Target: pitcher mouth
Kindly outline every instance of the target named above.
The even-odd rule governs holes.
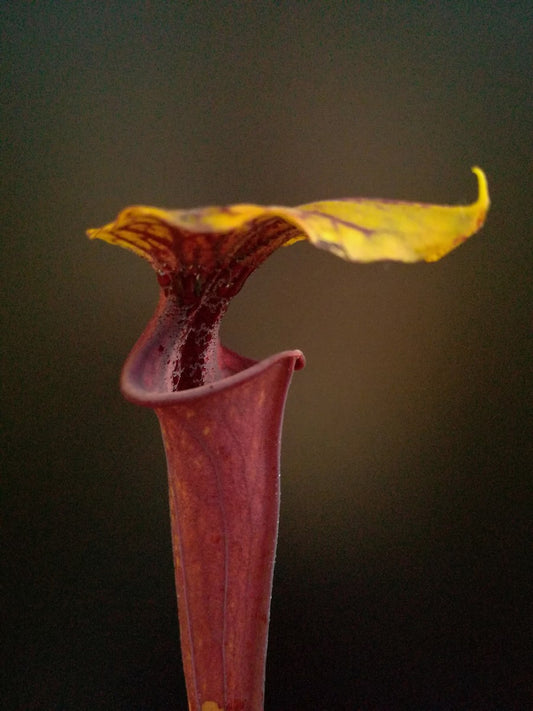
[[[132,403],[147,407],[156,408],[175,405],[195,400],[237,387],[243,383],[249,381],[271,367],[293,360],[293,370],[301,370],[305,365],[305,355],[298,349],[283,351],[258,361],[244,357],[225,347],[220,345],[220,360],[224,367],[224,375],[213,382],[184,390],[170,391],[151,390],[142,384],[141,374],[144,366],[143,359],[134,348],[123,367],[120,384],[124,397]]]
[[[123,371],[121,385],[125,397],[135,403],[148,406],[175,404],[237,385],[277,360],[293,358],[295,370],[304,365],[301,352],[288,351],[257,362],[238,355],[220,345],[219,328],[231,300],[240,290],[250,275],[278,248],[303,240],[349,261],[363,262],[389,260],[405,262],[434,261],[453,249],[482,226],[490,203],[486,177],[480,167],[473,169],[478,182],[478,197],[472,204],[455,206],[353,198],[308,203],[295,208],[246,204],[171,211],[145,206],[135,206],[123,210],[111,224],[88,231],[89,236],[122,246],[145,258],[155,270],[160,289],[160,300],[154,315],[129,356]]]

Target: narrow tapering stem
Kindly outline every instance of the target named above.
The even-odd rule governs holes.
[[[281,425],[287,390],[294,368],[301,366],[301,353],[289,351],[257,364],[211,389],[205,387],[177,395],[177,403],[155,408],[161,424],[167,458],[173,543],[182,653],[190,711],[263,711],[266,652],[272,580],[279,514],[279,462]],[[224,350],[222,357],[231,360],[235,355]]]

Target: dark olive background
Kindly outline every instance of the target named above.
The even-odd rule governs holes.
[[[108,221],[125,205],[141,203],[178,207],[245,201],[291,205],[322,198],[359,195],[453,203],[473,201],[476,191],[470,165],[480,164],[489,176],[493,205],[484,231],[443,261],[430,265],[349,265],[303,243],[277,253],[256,273],[233,304],[223,326],[226,345],[258,358],[295,346],[304,349],[308,365],[294,377],[286,412],[282,458],[282,511],[272,610],[266,693],[266,711],[524,710],[533,707],[533,677],[530,661],[531,455],[527,407],[531,327],[532,14],[529,2],[358,3],[354,2],[4,2],[0,6],[3,75],[2,152],[3,485],[5,650],[3,708],[11,710],[185,710],[186,700],[180,665],[163,453],[154,414],[126,403],[118,392],[119,368],[154,308],[158,290],[149,266],[122,250],[86,240],[84,229]]]

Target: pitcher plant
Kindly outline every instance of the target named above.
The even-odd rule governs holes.
[[[280,488],[279,469],[281,428],[285,401],[292,374],[305,363],[301,351],[286,351],[257,362],[226,349],[219,340],[220,322],[230,302],[256,268],[277,248],[302,240],[352,262],[387,260],[410,262],[438,260],[481,228],[489,207],[488,183],[482,169],[473,167],[478,183],[478,200],[464,207],[354,198],[316,202],[294,208],[241,204],[185,210],[167,210],[143,206],[128,207],[110,224],[88,231],[88,235],[126,248],[147,260],[156,272],[160,298],[154,314],[127,359],[121,376],[121,389],[128,401],[155,409],[160,423],[167,461],[171,525],[182,656],[190,711],[263,711],[266,652],[273,570],[278,525]]]

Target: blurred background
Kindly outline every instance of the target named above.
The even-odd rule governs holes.
[[[25,2],[4,0],[0,6],[3,70],[2,109],[2,503],[4,526],[4,708],[11,710],[171,710],[187,708],[180,663],[163,448],[154,414],[124,402],[117,387],[121,365],[154,309],[158,290],[149,266],[124,251],[86,240],[84,230],[111,220],[123,206],[141,203],[173,208],[246,201],[291,205],[332,197],[363,196],[450,203],[473,202],[477,193],[472,164],[487,171],[493,203],[484,231],[441,262],[429,265],[352,265],[302,244],[278,252],[257,272],[234,302],[224,322],[224,342],[255,359],[295,346],[305,351],[308,367],[294,376],[284,426],[281,523],[272,607],[265,710],[457,711],[532,709],[531,624],[531,468],[528,367],[531,330],[532,12],[529,2]]]

